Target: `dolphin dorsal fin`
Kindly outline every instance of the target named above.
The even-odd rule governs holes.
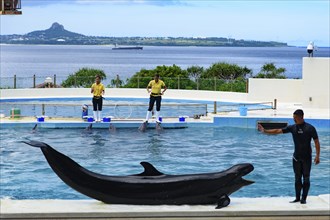
[[[142,162],[140,163],[144,168],[144,172],[142,172],[142,173],[138,175],[141,176],[155,176],[164,175],[164,174],[157,170],[153,165],[148,162]]]

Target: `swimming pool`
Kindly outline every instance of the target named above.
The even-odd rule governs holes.
[[[161,171],[167,174],[180,174],[222,171],[237,163],[252,163],[256,169],[245,178],[253,180],[257,183],[245,187],[233,194],[233,197],[261,197],[294,196],[294,184],[291,157],[293,150],[293,145],[291,135],[268,136],[261,134],[254,129],[210,127],[191,127],[179,130],[173,129],[158,132],[152,129],[142,133],[135,129],[119,129],[115,132],[110,132],[105,129],[97,129],[87,132],[83,129],[39,129],[34,133],[30,129],[18,128],[14,129],[8,128],[0,130],[1,140],[1,164],[0,197],[16,199],[88,199],[64,184],[50,168],[40,150],[21,143],[22,140],[37,140],[46,142],[56,149],[72,158],[81,165],[95,172],[110,175],[126,175],[140,173],[142,169],[139,161],[148,161]],[[330,160],[330,138],[328,132],[319,132],[321,147],[321,164],[312,167],[310,195],[330,194],[329,184]]]

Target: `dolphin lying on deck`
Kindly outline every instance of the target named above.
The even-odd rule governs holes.
[[[255,182],[247,180],[241,178],[254,170],[253,165],[248,163],[235,165],[225,171],[219,172],[201,174],[179,175],[167,175],[160,172],[151,164],[147,162],[140,162],[144,169],[142,173],[134,175],[122,176],[109,176],[95,173],[86,169],[65,155],[57,151],[47,144],[38,141],[23,142],[27,144],[41,149],[50,166],[57,175],[68,185],[79,192],[85,195],[105,203],[116,204],[155,205],[160,205],[164,204],[171,205],[177,205],[188,204],[192,205],[201,204],[218,204],[217,208],[221,208],[229,205],[230,201],[228,196],[242,187]]]

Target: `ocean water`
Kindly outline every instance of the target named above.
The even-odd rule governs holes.
[[[115,78],[118,74],[123,81],[132,76],[143,68],[148,69],[152,69],[159,65],[177,65],[182,68],[186,68],[193,65],[201,66],[206,68],[217,62],[227,62],[241,66],[245,66],[252,69],[254,74],[257,74],[265,63],[273,62],[278,67],[284,67],[288,78],[302,78],[302,58],[307,56],[306,48],[290,47],[282,47],[278,48],[270,47],[259,48],[236,47],[161,47],[145,46],[143,50],[112,50],[110,46],[106,46],[40,45],[0,45],[1,75],[2,80],[9,80],[6,78],[15,76],[24,78],[32,83],[32,78],[35,73],[38,81],[43,82],[46,77],[53,77],[55,73],[59,83],[69,75],[84,67],[100,69],[104,71],[107,75],[109,80]],[[329,48],[319,48],[314,54],[315,57],[330,57],[330,52]]]
[[[59,151],[67,155],[89,170],[106,175],[129,175],[143,172],[140,161],[147,161],[153,164],[157,169],[166,174],[182,174],[216,172],[224,170],[238,163],[252,163],[256,169],[243,178],[255,181],[252,185],[244,187],[231,196],[236,197],[269,197],[294,196],[294,177],[291,163],[293,148],[292,138],[290,134],[273,136],[261,134],[254,129],[228,128],[195,127],[183,129],[169,129],[159,132],[152,130],[142,133],[135,129],[119,129],[115,132],[110,132],[106,129],[96,129],[86,133],[83,129],[37,129],[36,133],[28,129],[19,128],[11,129],[1,129],[0,168],[1,175],[0,184],[0,198],[25,199],[88,199],[85,196],[75,191],[62,182],[50,168],[40,149],[29,146],[20,142],[24,140],[33,140],[44,141]],[[312,166],[310,195],[326,194],[330,193],[329,165],[330,161],[330,140],[327,132],[319,132],[321,147],[321,164]]]

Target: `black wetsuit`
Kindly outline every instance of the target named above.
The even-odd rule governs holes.
[[[319,139],[316,130],[313,126],[308,123],[304,122],[303,124],[297,124],[291,125],[281,130],[284,133],[290,133],[291,131],[295,147],[293,158],[293,168],[295,175],[295,184],[296,200],[300,200],[301,189],[303,191],[302,196],[302,200],[306,200],[310,186],[310,175],[312,160],[312,155],[311,140]],[[303,177],[303,183],[301,182]]]

